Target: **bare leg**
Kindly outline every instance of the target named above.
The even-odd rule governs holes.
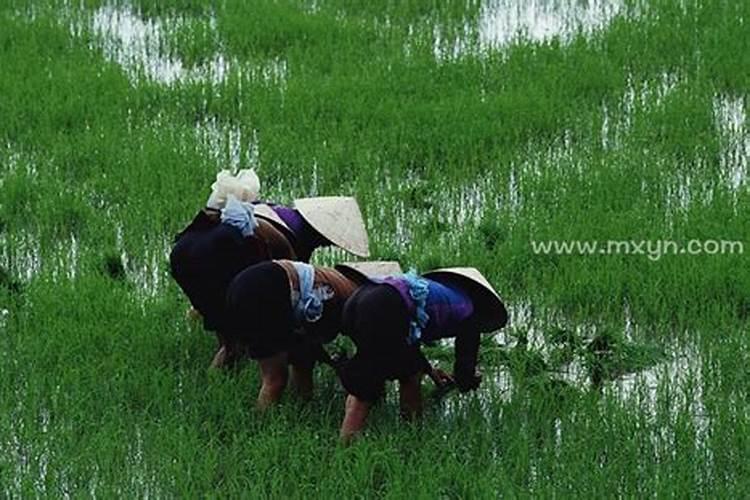
[[[192,307],[190,307],[186,312],[186,317],[188,320],[197,322],[201,320],[202,320],[202,316],[200,312],[196,309]]]
[[[421,416],[423,406],[421,386],[422,372],[411,377],[399,380],[399,398],[401,414],[403,418],[410,420]]]
[[[271,357],[259,360],[259,364],[262,380],[262,385],[257,398],[257,407],[261,410],[265,410],[277,402],[278,402],[286,386],[288,378],[288,365],[286,353],[281,353]]]
[[[221,368],[225,366],[228,359],[228,355],[226,346],[220,346],[220,347],[214,356],[210,366],[212,368]]]
[[[313,367],[306,365],[291,365],[291,375],[292,385],[297,395],[304,400],[312,400],[314,383],[313,382]]]
[[[340,434],[340,438],[344,443],[348,443],[364,428],[366,419],[369,413],[371,403],[366,402],[352,395],[348,395],[346,400],[345,415],[341,425]]]
[[[212,368],[223,368],[231,364],[236,361],[236,357],[230,344],[221,334],[217,332],[216,335],[218,343],[218,349],[214,356],[210,366]]]

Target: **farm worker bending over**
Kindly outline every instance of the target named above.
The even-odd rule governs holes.
[[[476,372],[480,333],[496,331],[507,324],[507,311],[499,296],[480,272],[474,268],[448,268],[427,273],[422,276],[411,273],[370,280],[358,289],[346,303],[343,311],[342,332],[352,338],[357,347],[356,354],[340,368],[339,375],[348,395],[340,435],[345,442],[363,429],[371,406],[383,393],[385,380],[399,380],[401,412],[407,418],[419,415],[422,408],[421,377],[424,372],[443,380],[454,382],[462,392],[476,389],[482,380]],[[420,350],[421,343],[455,336],[455,356],[453,376],[432,369]]]
[[[359,207],[355,199],[347,197],[329,197],[297,199],[292,207],[255,202],[261,185],[253,170],[242,170],[236,177],[225,171],[218,174],[205,208],[200,211],[188,227],[178,235],[170,257],[171,274],[190,300],[195,310],[203,317],[206,330],[217,332],[219,347],[211,366],[221,366],[235,359],[238,353],[230,352],[220,334],[223,329],[226,290],[231,280],[241,271],[251,265],[275,258],[280,258],[307,261],[316,248],[333,244],[358,256],[369,256],[367,234]]]
[[[359,269],[361,274],[349,275],[334,269],[313,266],[305,263],[287,260],[275,260],[254,265],[241,272],[230,284],[227,293],[227,314],[226,329],[222,334],[231,346],[247,351],[251,358],[259,361],[262,382],[257,401],[258,407],[263,410],[280,399],[289,377],[289,364],[292,368],[292,381],[298,393],[304,397],[312,396],[312,371],[316,359],[320,359],[322,344],[333,340],[341,329],[341,315],[344,303],[358,287],[362,276],[376,276],[399,272],[400,268],[396,262],[353,263],[346,269]]]

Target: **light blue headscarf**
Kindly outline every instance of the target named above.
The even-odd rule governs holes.
[[[253,235],[255,230],[259,225],[254,215],[254,206],[250,203],[242,202],[232,195],[228,195],[226,205],[221,211],[221,222],[239,229],[243,237],[247,237]]]
[[[334,293],[330,286],[322,285],[314,288],[315,269],[312,265],[300,262],[292,262],[299,279],[299,298],[294,306],[294,314],[298,323],[312,323],[317,321],[322,317],[324,306],[323,302],[333,297]]]
[[[402,276],[408,284],[409,288],[409,293],[415,304],[416,312],[415,317],[410,323],[410,332],[407,341],[410,345],[414,345],[418,343],[422,335],[422,331],[428,323],[430,318],[426,310],[427,300],[429,293],[429,284],[427,280],[419,276],[413,268]]]

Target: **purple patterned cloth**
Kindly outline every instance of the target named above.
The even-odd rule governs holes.
[[[263,203],[267,205],[274,211],[290,230],[294,237],[293,245],[296,253],[296,257],[298,261],[308,262],[313,251],[317,248],[331,244],[331,242],[313,228],[302,216],[296,209],[282,205],[258,200],[255,204]]]
[[[429,341],[455,335],[454,328],[473,314],[474,310],[473,302],[464,291],[451,285],[441,283],[427,278],[429,290],[425,309],[430,318],[422,334],[421,341]],[[374,280],[373,281],[391,286],[399,292],[412,317],[416,317],[416,304],[410,294],[409,283],[403,278],[399,276],[392,276]]]

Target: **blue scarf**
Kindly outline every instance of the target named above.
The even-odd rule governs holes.
[[[428,295],[429,297],[429,284],[427,280],[417,275],[416,270],[411,270],[402,276],[408,284],[409,288],[409,294],[414,301],[416,310],[415,317],[410,323],[410,332],[407,341],[410,345],[414,345],[418,343],[422,336],[422,332],[426,327],[430,318],[426,310]]]
[[[221,222],[236,228],[240,231],[243,237],[247,237],[253,235],[255,230],[259,225],[254,215],[254,208],[252,204],[240,202],[235,196],[229,195],[225,206],[221,211]]]
[[[309,264],[298,262],[292,263],[297,273],[299,281],[299,297],[297,301],[293,306],[295,318],[298,324],[317,322],[322,317],[324,306],[323,302],[333,297],[334,293],[330,286],[323,285],[314,288],[315,268]]]

